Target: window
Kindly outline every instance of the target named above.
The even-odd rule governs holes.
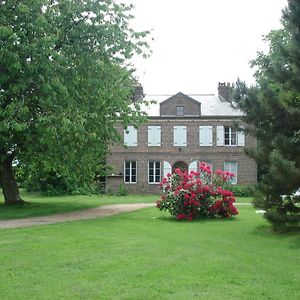
[[[224,127],[224,144],[227,146],[236,146],[237,144],[237,132],[234,128],[230,127]]]
[[[176,106],[176,115],[179,116],[183,116],[184,114],[184,106]]]
[[[212,127],[213,126],[199,126],[199,145],[202,146],[212,146],[213,144]]]
[[[173,127],[174,139],[174,146],[179,146],[179,147],[183,146],[187,146],[187,131],[186,126],[175,126]]]
[[[136,161],[125,161],[124,166],[124,182],[127,183],[136,183],[137,181],[137,165]]]
[[[148,180],[149,184],[153,184],[160,183],[161,179],[161,173],[160,162],[158,161],[149,161],[148,166]]]
[[[218,126],[216,127],[217,133],[217,146],[241,146],[245,146],[245,135],[243,131],[237,131],[235,128],[227,126],[227,127],[222,126]]]
[[[235,176],[232,178],[230,182],[233,184],[237,184],[237,162],[224,162],[224,171],[227,171],[234,174]]]
[[[128,126],[126,130],[124,130],[124,144],[127,146],[137,146],[137,130],[132,126]]]
[[[148,146],[161,146],[161,126],[148,126]]]

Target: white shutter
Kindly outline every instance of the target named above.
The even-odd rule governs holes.
[[[199,126],[199,145],[202,146],[211,146],[213,145],[212,138],[212,126]]]
[[[197,171],[198,171],[197,165],[198,167],[198,161],[194,161],[192,162],[191,162],[188,168],[188,172],[190,173],[192,171],[196,172]]]
[[[132,126],[128,126],[126,131],[125,129],[124,132],[124,144],[127,146],[137,146],[137,130]]]
[[[163,177],[167,177],[168,172],[169,173],[172,173],[172,168],[170,163],[166,161],[164,161],[163,164]]]
[[[224,126],[217,126],[217,146],[224,146]]]
[[[237,132],[238,146],[245,146],[245,135],[243,131],[239,131]]]
[[[186,126],[175,126],[173,127],[174,135],[174,146],[179,146],[179,147],[188,145],[187,144],[187,137]]]
[[[148,146],[161,146],[161,126],[148,126]]]

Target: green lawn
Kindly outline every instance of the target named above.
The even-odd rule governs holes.
[[[132,195],[124,197],[118,196],[110,196],[106,195],[102,196],[93,195],[89,196],[88,195],[76,196],[55,196],[51,197],[38,194],[23,192],[21,197],[32,204],[19,207],[7,207],[3,205],[3,201],[0,196],[0,220],[16,218],[21,218],[35,216],[48,215],[95,207],[97,207],[108,204],[137,203],[151,203],[156,201],[159,197],[158,195]]]
[[[0,244],[1,262],[0,283],[1,299],[138,299],[290,299],[300,299],[299,283],[300,279],[299,267],[300,263],[299,249],[300,245],[299,233],[291,233],[284,235],[276,235],[271,232],[265,220],[250,206],[241,206],[239,215],[229,220],[208,220],[192,222],[178,222],[154,208],[150,208],[106,218],[19,229],[8,229],[0,230]]]
[[[159,197],[159,195],[129,195],[125,197],[117,196],[110,196],[106,195],[100,196],[95,195],[87,196],[88,195],[80,196],[55,196],[51,197],[47,196],[43,196],[37,193],[29,193],[22,191],[22,197],[32,204],[19,207],[7,207],[3,206],[3,200],[0,193],[0,220],[16,218],[21,218],[35,216],[48,215],[83,209],[94,207],[97,207],[108,204],[137,203],[154,203]],[[247,197],[239,197],[236,202],[251,202],[251,198]]]

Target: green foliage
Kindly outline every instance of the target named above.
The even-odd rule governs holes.
[[[77,177],[92,178],[96,171],[94,165],[103,160],[108,149],[108,142],[120,139],[114,125],[119,122],[136,126],[145,120],[145,115],[140,111],[138,103],[131,103],[134,84],[133,71],[128,64],[129,59],[135,54],[147,55],[147,40],[148,32],[135,32],[129,25],[132,18],[132,5],[118,4],[114,1],[74,1],[62,0],[58,1],[36,0],[12,1],[0,1],[0,175],[1,173],[1,164],[9,155],[13,155],[24,168],[29,168],[31,172],[41,172],[40,177],[49,176],[54,172],[54,179],[64,178],[60,184],[64,190],[65,181],[72,180]]]
[[[300,111],[300,2],[295,0],[289,0],[287,8],[283,11],[282,24],[282,29],[272,31],[266,36],[266,40],[269,44],[269,51],[265,53],[258,53],[257,58],[251,63],[256,70],[256,85],[248,88],[245,83],[238,81],[233,93],[234,102],[245,112],[244,121],[251,126],[255,125],[255,133],[258,139],[258,148],[249,152],[257,161],[260,172],[259,192],[254,203],[258,207],[267,211],[265,215],[275,228],[288,226],[288,224],[294,224],[296,219],[300,218],[299,198],[286,204],[283,195],[291,195],[300,187],[300,131],[299,127]]]
[[[257,187],[256,186],[256,185],[249,184],[237,185],[231,184],[227,184],[226,187],[226,189],[232,192],[233,192],[236,197],[249,197],[253,196]]]
[[[123,184],[122,183],[119,187],[119,189],[117,193],[117,196],[127,196],[128,194],[128,192],[125,185]]]

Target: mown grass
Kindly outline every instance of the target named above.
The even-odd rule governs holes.
[[[102,195],[102,196],[93,195],[69,196],[44,196],[37,193],[28,193],[22,190],[22,197],[31,204],[17,207],[7,207],[3,205],[2,195],[0,193],[0,220],[38,216],[49,215],[66,212],[95,207],[97,207],[108,204],[139,203],[154,203],[159,197],[159,195],[139,195],[117,196]],[[242,197],[237,198],[237,202],[250,202],[252,198]]]
[[[137,203],[149,203],[154,202],[160,197],[156,195],[140,195],[118,196],[113,196],[103,195],[104,196],[91,195],[52,196],[52,197],[41,195],[37,193],[30,193],[22,192],[22,198],[31,203],[29,205],[10,207],[4,206],[0,194],[0,220],[16,218],[21,218],[37,216],[49,215],[96,207],[108,204]]]
[[[0,229],[0,248],[1,258],[0,287],[2,299],[173,299],[300,299],[299,283],[300,279],[299,264],[300,239],[298,234],[277,235],[273,234],[266,222],[251,206],[240,206],[240,215],[228,220],[208,220],[192,222],[177,222],[166,213],[161,212],[154,208],[98,219],[19,229]]]

